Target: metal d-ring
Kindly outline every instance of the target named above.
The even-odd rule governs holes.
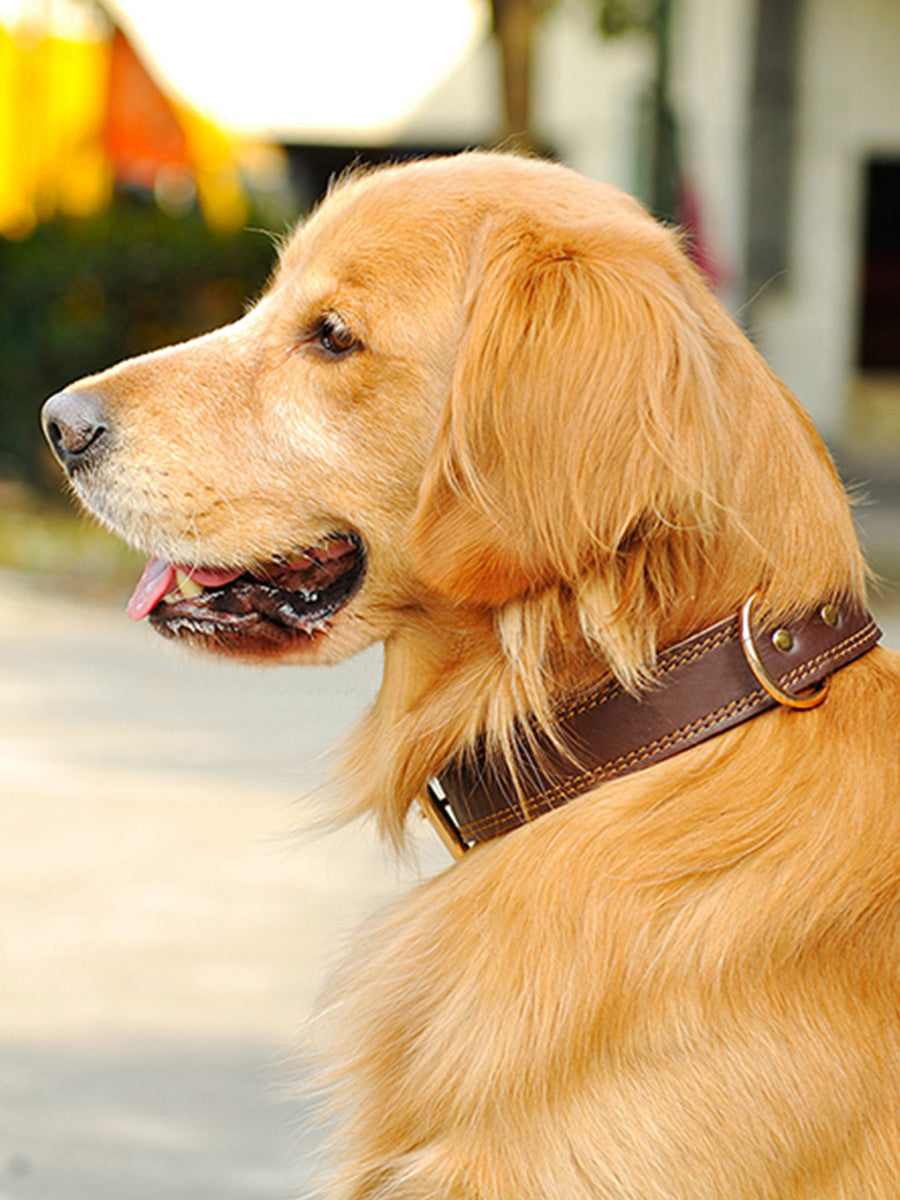
[[[759,654],[753,638],[751,615],[752,606],[755,599],[755,593],[743,605],[740,615],[740,635],[742,648],[749,667],[755,678],[762,688],[781,705],[792,709],[803,710],[814,708],[823,702],[828,692],[829,678],[823,679],[809,689],[796,694],[787,691],[767,669]]]

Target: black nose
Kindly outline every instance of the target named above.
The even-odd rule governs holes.
[[[61,464],[69,471],[95,463],[107,451],[109,439],[109,424],[103,404],[95,392],[62,391],[47,400],[42,409],[42,421],[45,435]]]

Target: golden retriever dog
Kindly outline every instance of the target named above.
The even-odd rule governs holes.
[[[880,648],[864,603],[865,572],[847,503],[829,456],[798,405],[708,291],[678,239],[629,197],[557,165],[498,154],[476,153],[350,175],[286,243],[266,294],[236,324],[89,377],[47,401],[44,427],[80,499],[111,528],[152,558],[129,607],[165,635],[227,655],[326,664],[383,641],[384,682],[342,765],[350,813],[374,813],[385,836],[398,842],[419,800],[458,856],[366,931],[326,1007],[332,1088],[343,1118],[339,1164],[326,1195],[365,1200],[897,1200],[900,1179],[900,660]]]

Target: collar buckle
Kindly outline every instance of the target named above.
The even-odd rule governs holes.
[[[430,822],[444,845],[455,859],[461,858],[471,847],[472,843],[465,840],[453,814],[446,791],[438,778],[434,777],[428,783],[424,793],[417,799],[422,817]]]

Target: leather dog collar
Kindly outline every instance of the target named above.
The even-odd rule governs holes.
[[[515,778],[505,760],[477,748],[431,781],[420,805],[451,852],[458,857],[474,845],[514,829],[570,801],[601,782],[641,770],[779,705],[802,710],[824,701],[830,674],[872,649],[882,634],[865,608],[827,604],[794,622],[761,632],[752,627],[752,596],[741,611],[660,653],[653,682],[636,696],[614,682],[572,700],[557,712],[559,747],[543,734],[520,740]]]

